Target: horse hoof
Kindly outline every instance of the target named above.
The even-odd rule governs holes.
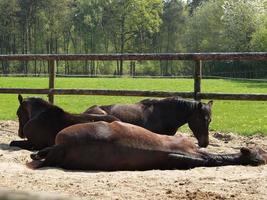
[[[11,146],[16,146],[16,142],[14,141],[13,141],[8,145]]]
[[[30,154],[31,159],[34,160],[41,160],[41,159],[40,155],[39,157],[37,153],[32,153],[34,154]]]
[[[242,154],[247,156],[251,154],[252,153],[250,149],[246,147],[242,147],[240,150],[240,151]]]
[[[42,164],[42,161],[37,161],[33,160],[35,161],[27,162],[26,165],[29,169],[34,169],[32,170],[40,168]]]
[[[261,154],[256,150],[254,149],[250,149],[246,147],[242,147],[240,150],[242,155],[243,156],[241,156],[245,165],[249,165],[256,166],[260,165],[265,164],[266,161],[265,160]]]

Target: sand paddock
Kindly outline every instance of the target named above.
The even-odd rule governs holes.
[[[39,170],[31,170],[26,167],[25,163],[30,160],[29,155],[32,152],[15,148],[10,148],[8,144],[12,140],[19,139],[17,135],[18,123],[14,121],[0,121],[0,188],[20,191],[35,192],[46,192],[68,196],[80,199],[125,199],[129,200],[134,199],[247,199],[254,200],[267,199],[267,165],[257,167],[237,166],[233,166],[206,168],[197,168],[189,170],[173,170],[127,171],[110,172],[88,171],[69,171],[53,168],[46,168]],[[212,133],[210,138],[211,144],[207,149],[212,152],[237,152],[241,146],[258,146],[267,149],[267,137],[256,135],[252,137],[243,137],[231,134]],[[191,137],[192,141],[196,139]]]

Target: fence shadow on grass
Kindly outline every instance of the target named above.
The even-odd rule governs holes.
[[[267,90],[267,78],[265,82],[265,80],[228,80],[235,83],[245,84],[247,86],[245,87],[252,88],[266,88]],[[266,92],[267,94],[267,91]]]

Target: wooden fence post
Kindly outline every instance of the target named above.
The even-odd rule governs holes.
[[[202,70],[202,62],[201,60],[197,60],[195,65],[194,80],[194,99],[197,100],[201,100],[199,96],[198,95],[201,91],[201,86]]]
[[[49,71],[49,91],[48,98],[50,103],[54,103],[54,94],[52,93],[52,89],[54,89],[56,72],[55,74],[56,62],[56,60],[50,60],[48,61]]]

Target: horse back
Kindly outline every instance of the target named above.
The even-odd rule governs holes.
[[[116,117],[122,121],[128,123],[134,124],[135,125],[144,126],[144,121],[145,117],[143,107],[141,104],[127,104],[123,105],[119,104],[114,104],[116,105],[103,106],[99,106],[102,110],[108,114]]]
[[[169,151],[172,149],[182,146],[181,144],[185,142],[184,137],[175,137],[163,135],[156,134],[146,129],[132,124],[116,121],[109,123],[102,121],[96,122],[79,124],[73,125],[66,128],[59,132],[56,137],[55,143],[57,144],[80,145],[87,144],[87,142],[96,141],[102,142],[113,143],[131,148],[135,148],[149,150],[158,150]]]

